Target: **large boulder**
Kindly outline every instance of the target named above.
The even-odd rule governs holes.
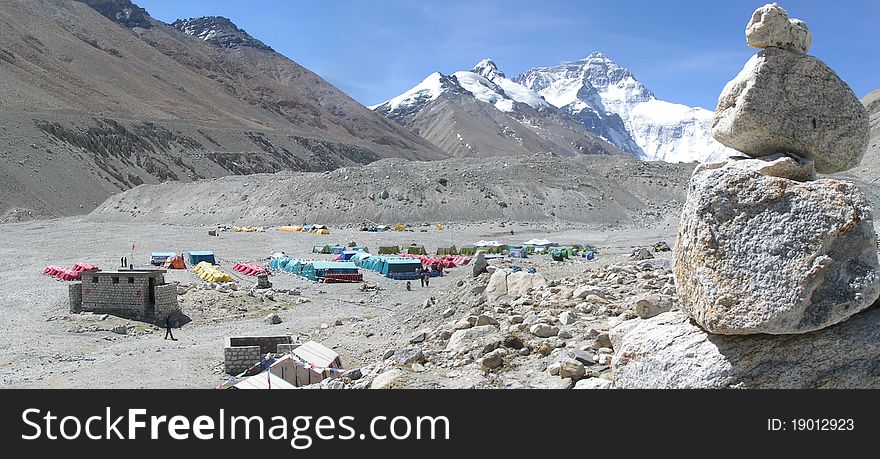
[[[474,259],[472,267],[472,277],[477,277],[483,273],[488,272],[488,263],[483,253],[478,253]]]
[[[696,325],[682,312],[669,312],[644,321],[626,321],[612,330],[611,336],[616,352],[612,361],[614,384],[617,388],[760,388],[880,388],[880,308],[873,308],[854,316],[845,322],[813,333],[796,335],[775,335],[727,336],[709,334]]]
[[[812,35],[804,22],[798,19],[789,19],[788,14],[784,8],[775,3],[763,5],[755,10],[746,28],[746,39],[748,46],[755,48],[778,48],[798,53],[805,54],[812,45]]]
[[[691,179],[687,199],[682,211],[674,257],[674,277],[682,309],[702,327],[711,333],[730,334],[768,333],[773,334],[804,333],[833,325],[870,306],[880,296],[880,266],[871,209],[864,194],[852,183],[834,179],[800,182],[764,175],[752,170],[724,165],[697,169]]]
[[[497,327],[490,325],[484,325],[456,331],[452,334],[445,348],[446,351],[452,354],[464,354],[478,348],[482,349],[488,347],[497,347],[496,344],[502,344],[503,338]]]
[[[507,283],[507,294],[512,297],[518,297],[526,293],[531,289],[536,289],[547,285],[545,278],[539,274],[535,273],[530,273],[523,271],[519,271],[514,273],[509,274],[506,279]]]
[[[498,299],[508,294],[507,287],[507,279],[509,272],[502,269],[497,269],[490,277],[485,292],[487,298],[490,302]]]
[[[748,61],[740,73],[725,86],[719,98],[713,121],[712,134],[720,143],[753,157],[767,156],[783,152],[792,153],[815,161],[815,169],[821,173],[833,173],[847,170],[859,164],[868,145],[869,119],[864,107],[848,85],[838,77],[834,71],[815,57],[772,48],[760,51]]]

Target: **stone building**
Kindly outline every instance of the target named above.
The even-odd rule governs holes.
[[[274,336],[230,337],[226,339],[224,351],[224,366],[227,374],[238,374],[247,370],[255,364],[260,362],[262,356],[267,354],[284,353],[289,353],[298,347],[299,343],[290,335]]]
[[[176,286],[172,284],[166,284],[164,279],[165,269],[130,270],[124,269],[116,271],[88,271],[81,273],[81,282],[69,286],[70,311],[75,313],[80,312],[106,313],[139,320],[163,322],[169,315],[179,311]]]

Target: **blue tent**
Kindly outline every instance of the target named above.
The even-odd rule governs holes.
[[[512,258],[527,258],[526,248],[511,248],[509,252],[509,257]]]
[[[339,261],[348,261],[352,259],[355,254],[359,253],[361,252],[351,251],[343,251],[340,255]]]
[[[331,250],[331,254],[335,254],[334,255],[343,253],[347,249],[343,246],[337,245],[335,246],[333,246]]]
[[[280,255],[276,254],[271,257],[269,265],[270,270],[280,270],[284,269],[290,260],[290,258],[286,255]]]
[[[205,261],[217,265],[215,255],[213,251],[190,251],[188,253],[190,266],[194,266],[200,262]]]
[[[418,259],[406,258],[385,258],[381,264],[380,273],[387,277],[397,280],[411,280],[418,279],[420,275],[419,270],[422,270],[422,263]]]
[[[303,264],[300,275],[310,280],[315,281],[322,279],[328,275],[354,275],[358,274],[358,268],[355,264],[350,262],[317,261],[314,261]]]

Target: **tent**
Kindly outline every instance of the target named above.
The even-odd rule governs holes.
[[[508,254],[510,258],[528,258],[527,255],[526,250],[523,248],[511,248]]]
[[[378,250],[379,255],[387,254],[391,254],[395,255],[400,253],[401,251],[399,247],[397,246],[380,246]]]
[[[271,373],[296,386],[301,386],[318,383],[324,379],[338,376],[342,371],[341,359],[338,353],[314,341],[309,341],[297,347],[289,354],[275,361],[270,368]]]
[[[269,270],[282,270],[286,266],[290,259],[285,253],[281,252],[280,253],[276,253],[271,256],[269,264]]]
[[[339,260],[342,261],[347,261],[351,260],[353,256],[359,252],[347,250],[348,251],[343,251],[340,255]]]
[[[189,261],[190,265],[194,266],[202,262],[206,262],[215,265],[217,264],[214,252],[212,251],[188,251]]]
[[[311,261],[307,262],[301,262],[292,272],[312,281],[318,281],[327,283],[346,282],[360,282],[363,280],[362,275],[358,270],[358,266],[351,262],[319,261]]]
[[[338,255],[342,253],[347,250],[346,247],[340,245],[336,245],[331,247],[330,252],[331,254]]]
[[[296,389],[296,386],[286,381],[282,377],[270,372],[265,372],[246,378],[228,388],[231,389]]]
[[[151,255],[150,264],[154,266],[161,266],[166,263],[167,259],[172,258],[176,258],[177,254],[173,252],[152,252]]]
[[[454,245],[452,246],[447,248],[439,247],[438,248],[436,252],[436,255],[440,256],[451,255],[458,255],[458,251],[456,247]]]
[[[473,256],[477,253],[477,248],[473,246],[463,246],[459,251],[459,255]]]
[[[407,258],[385,258],[381,265],[379,272],[385,276],[397,280],[414,280],[419,278],[419,271],[423,266],[420,260]]]
[[[323,252],[325,246],[321,245],[317,245],[319,246],[313,246],[312,254],[313,253],[322,253],[322,250]]]
[[[231,276],[220,270],[217,266],[213,265],[205,261],[201,261],[193,269],[194,272],[198,277],[207,282],[229,282],[233,280]]]
[[[289,225],[287,226],[283,226],[279,227],[280,232],[281,231],[288,232],[299,232],[303,231],[303,227],[301,226],[293,225]]]
[[[186,265],[182,256],[174,256],[176,257],[166,259],[165,263],[163,264],[163,268],[168,269],[177,269],[181,270],[186,269]]]
[[[406,248],[406,253],[410,255],[426,255],[427,251],[425,250],[424,246],[416,245],[411,245],[407,247]]]

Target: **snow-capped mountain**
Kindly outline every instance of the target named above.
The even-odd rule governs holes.
[[[584,125],[546,101],[537,93],[506,77],[490,59],[479,62],[471,71],[457,71],[448,76],[435,71],[414,87],[387,101],[370,108],[396,122],[412,129],[448,153],[457,156],[488,156],[530,154],[548,152],[568,156],[580,154],[627,154],[585,129]]]
[[[711,135],[712,112],[702,108],[695,108],[660,100],[627,70],[600,53],[594,53],[581,60],[550,67],[541,67],[529,70],[513,80],[538,93],[549,103],[570,114],[584,124],[586,128],[643,159],[675,162],[702,161],[724,157],[734,153],[713,139]]]

